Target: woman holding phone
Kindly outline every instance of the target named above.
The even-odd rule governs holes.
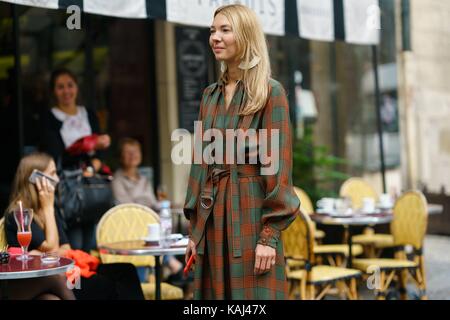
[[[55,253],[61,256],[65,256],[66,252],[72,249],[62,225],[61,217],[54,205],[55,188],[46,177],[37,178],[34,184],[29,181],[34,170],[40,171],[51,179],[59,181],[55,163],[51,156],[43,153],[35,153],[25,157],[20,161],[15,178],[9,207],[5,215],[5,228],[7,240],[10,247],[20,247],[17,238],[17,227],[12,212],[17,206],[18,201],[22,202],[24,208],[31,208],[34,212],[33,220],[31,225],[32,237],[29,247],[30,254]],[[81,290],[74,290],[75,297],[80,300],[103,299],[111,300],[120,299],[142,300],[144,299],[136,269],[132,264],[122,263],[100,265],[95,275],[89,278],[81,278]],[[66,298],[65,291],[58,296]]]
[[[29,248],[31,249],[30,254],[36,254],[42,251],[51,251],[56,248],[60,249],[61,253],[69,247],[63,246],[59,247],[59,238],[58,225],[53,207],[54,187],[45,179],[36,175],[31,180],[35,180],[36,186],[29,182],[33,169],[44,171],[50,176],[56,179],[56,168],[49,161],[50,157],[42,155],[25,157],[20,163],[14,180],[13,191],[10,204],[5,214],[5,229],[8,245],[12,247],[20,247],[17,238],[17,226],[14,220],[13,210],[17,208],[18,201],[22,201],[24,208],[30,208],[34,209],[33,221],[31,225],[32,239]],[[66,284],[67,280],[65,275],[56,275],[47,277],[32,279],[15,280],[8,283],[8,295],[11,300],[29,300],[33,299],[42,300],[74,300],[75,297],[72,291],[68,289]]]

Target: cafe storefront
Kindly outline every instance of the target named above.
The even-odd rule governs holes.
[[[39,143],[39,115],[52,104],[48,83],[51,70],[60,67],[68,67],[78,75],[81,88],[81,103],[98,112],[103,130],[111,134],[114,143],[107,161],[114,169],[117,165],[116,143],[121,137],[130,136],[140,140],[144,148],[144,166],[151,168],[153,184],[165,184],[174,202],[183,203],[189,167],[174,165],[171,160],[171,132],[179,127],[193,131],[193,122],[197,117],[201,90],[217,78],[218,71],[208,46],[208,29],[214,8],[229,1],[190,1],[168,0],[164,1],[84,0],[1,0],[0,5],[0,116],[2,137],[9,136],[1,153],[10,155],[8,166],[0,178],[2,208],[6,201],[12,176],[20,156],[34,150]],[[311,129],[315,143],[326,147],[332,155],[348,160],[341,169],[348,174],[372,177],[382,190],[380,169],[384,166],[390,186],[397,183],[400,164],[396,69],[395,11],[393,0],[295,0],[240,1],[252,7],[260,17],[268,38],[273,74],[287,89],[296,136],[300,139]],[[67,21],[74,13],[66,11],[73,4],[81,9],[81,29],[68,30]],[[374,52],[378,62],[379,84],[374,80]],[[379,140],[380,132],[384,142],[384,157],[380,156]],[[375,97],[380,100],[381,130],[377,119],[378,111]]]

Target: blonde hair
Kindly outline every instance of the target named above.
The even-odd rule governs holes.
[[[24,208],[31,208],[36,214],[41,208],[38,193],[35,186],[29,182],[29,178],[35,168],[40,171],[45,171],[53,159],[52,157],[44,153],[34,153],[22,158],[17,169],[10,198],[10,203],[6,212],[7,213],[11,213],[17,206],[17,202],[21,200]]]
[[[239,57],[244,65],[248,65],[255,57],[260,59],[258,64],[254,68],[242,70],[243,75],[242,80],[245,88],[246,100],[244,108],[240,112],[241,115],[250,115],[257,112],[263,108],[267,101],[269,93],[269,82],[271,75],[270,59],[269,58],[267,43],[263,30],[257,16],[253,10],[241,4],[233,4],[220,7],[214,12],[214,18],[219,14],[224,15],[230,23],[235,37]],[[221,73],[222,81],[227,82],[228,78],[228,68]]]

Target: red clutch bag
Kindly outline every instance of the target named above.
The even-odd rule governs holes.
[[[98,138],[98,134],[92,134],[92,135],[81,138],[65,150],[71,155],[76,156],[81,154],[85,154],[94,151],[97,143]]]

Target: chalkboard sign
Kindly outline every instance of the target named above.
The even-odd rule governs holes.
[[[179,120],[179,127],[189,130],[190,132],[194,132],[194,123],[198,118],[200,103],[203,91],[208,85],[208,50],[210,50],[208,42],[209,34],[207,29],[187,27],[176,27],[176,41],[178,92]]]

